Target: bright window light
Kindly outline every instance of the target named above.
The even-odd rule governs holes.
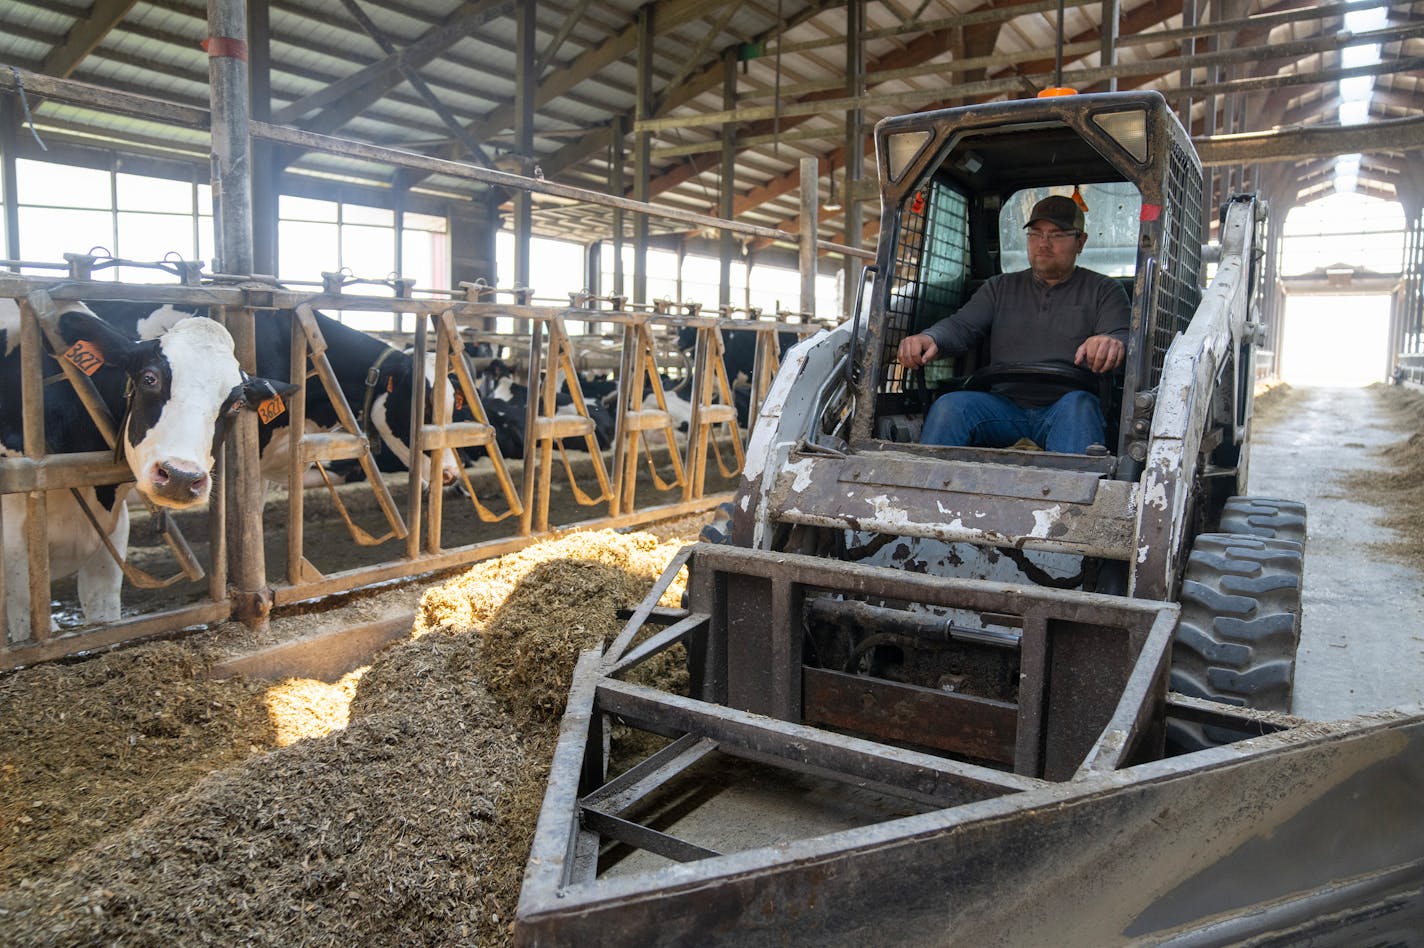
[[[1339,121],[1341,125],[1356,125],[1363,124],[1368,120],[1369,106],[1369,100],[1362,101],[1344,102],[1338,107]]]

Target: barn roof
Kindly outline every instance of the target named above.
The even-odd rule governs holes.
[[[1031,94],[1056,82],[1059,2],[996,3],[967,0],[883,0],[867,3],[794,0],[543,0],[533,5],[533,111],[529,141],[518,142],[520,4],[509,0],[252,0],[249,58],[258,88],[253,117],[345,138],[513,170],[602,191],[610,190],[613,161],[620,160],[630,189],[639,120],[650,130],[650,200],[706,214],[717,211],[723,137],[735,129],[735,214],[749,223],[795,228],[800,158],[820,160],[822,200],[829,203],[831,179],[845,195],[848,37],[852,10],[863,9],[863,123],[917,109]],[[1061,80],[1084,91],[1103,89],[1110,74],[1121,88],[1160,89],[1190,120],[1190,132],[1211,151],[1221,187],[1258,188],[1286,206],[1333,191],[1336,153],[1359,151],[1358,191],[1419,208],[1424,181],[1407,151],[1424,143],[1420,70],[1424,57],[1424,3],[1396,3],[1366,32],[1346,32],[1346,15],[1378,4],[1167,0],[1063,0]],[[205,109],[208,103],[207,4],[202,0],[6,0],[0,7],[0,64]],[[173,159],[201,170],[208,160],[207,132],[36,95],[27,99],[38,138],[59,151],[103,149],[151,162]],[[446,174],[396,173],[378,161],[306,151],[276,150],[289,182],[334,181],[378,190],[406,184],[414,201],[480,198],[490,186]],[[532,213],[535,233],[592,240],[610,232],[608,209],[541,195]],[[1341,75],[1374,88],[1354,127],[1305,146],[1291,132],[1340,126],[1342,102],[1359,93]],[[1283,132],[1280,148],[1306,151],[1278,161],[1266,145],[1247,152],[1222,135]],[[1116,53],[1104,63],[1103,10],[1118,9]],[[644,111],[639,114],[640,32],[649,35]],[[822,212],[820,236],[839,240],[840,216]],[[712,118],[730,104],[748,118],[730,127]],[[38,153],[28,133],[11,138],[21,154]],[[688,227],[654,222],[653,233]]]

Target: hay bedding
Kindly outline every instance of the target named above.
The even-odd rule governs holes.
[[[1380,508],[1383,512],[1376,522],[1394,532],[1394,539],[1372,545],[1382,554],[1402,560],[1417,569],[1424,570],[1424,421],[1424,397],[1418,391],[1400,386],[1377,384],[1370,387],[1379,401],[1386,422],[1408,437],[1377,450],[1382,465],[1377,469],[1355,470],[1342,477],[1339,484],[1351,496],[1356,496]]]
[[[134,649],[75,665],[34,669],[0,681],[0,722],[5,758],[0,798],[6,831],[0,899],[0,931],[6,944],[505,944],[575,656],[620,629],[615,610],[638,602],[680,543],[604,531],[567,537],[482,565],[424,596],[412,639],[386,650],[365,673],[332,686],[301,682],[283,701],[337,719],[341,693],[353,691],[346,728],[281,747],[267,713],[279,704],[254,683],[206,681],[197,660],[174,644]],[[163,737],[192,740],[191,761],[176,749],[131,772],[127,764]],[[111,774],[133,788],[85,811],[83,785],[104,783]],[[30,798],[50,783],[76,802],[69,813],[31,806]],[[41,819],[52,829],[72,823],[85,831],[40,833]],[[33,703],[45,691],[59,699],[43,709]],[[63,712],[66,727],[44,729]],[[43,770],[32,765],[45,756],[56,758]],[[310,734],[338,725],[317,722]]]

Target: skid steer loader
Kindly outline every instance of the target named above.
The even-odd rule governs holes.
[[[875,130],[882,198],[881,241],[853,321],[801,343],[786,356],[748,445],[746,474],[724,524],[675,560],[616,640],[580,659],[522,893],[515,936],[525,944],[1239,944],[1417,944],[1424,927],[1424,821],[1413,802],[1424,777],[1424,718],[1417,708],[1322,725],[1290,717],[1306,515],[1298,503],[1245,496],[1258,321],[1255,306],[1265,206],[1245,195],[1221,208],[1220,257],[1208,284],[1201,257],[1201,167],[1185,132],[1157,93],[1113,93],[1006,102],[885,119]],[[1090,206],[1086,266],[1123,280],[1132,302],[1125,368],[1102,378],[1064,364],[986,365],[972,352],[914,376],[895,361],[899,341],[953,311],[990,275],[1022,267],[1026,212],[1048,193],[1071,193]],[[1109,422],[1108,444],[1081,457],[1038,450],[941,447],[917,443],[924,410],[943,391],[1027,380],[1097,392]],[[646,658],[685,645],[693,684],[685,696],[637,680]],[[664,736],[664,748],[614,774],[608,744],[614,725]],[[681,610],[657,605],[685,566],[688,590]]]

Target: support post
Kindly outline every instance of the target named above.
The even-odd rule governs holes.
[[[800,161],[800,217],[799,252],[800,288],[799,310],[803,318],[809,321],[815,317],[815,285],[817,258],[818,200],[818,160],[813,157],[803,157]]]
[[[1102,0],[1100,36],[1101,42],[1100,65],[1108,67],[1117,66],[1117,43],[1119,35],[1120,0]],[[1114,75],[1107,79],[1105,91],[1113,92],[1118,90],[1118,78]]]
[[[861,109],[857,106],[846,111],[844,227],[844,243],[851,248],[861,248],[863,230],[862,203],[858,197],[856,187],[862,178],[864,167],[864,147]],[[852,98],[863,95],[864,59],[863,43],[865,0],[848,0],[846,11],[846,95]],[[857,257],[847,256],[844,263],[845,271],[842,317],[850,318],[856,297],[852,289],[856,285],[860,263]]]
[[[639,120],[652,119],[655,106],[653,95],[653,46],[655,37],[654,4],[648,2],[638,10],[637,19],[638,38],[637,49],[636,113]],[[647,303],[647,256],[649,237],[649,221],[646,214],[638,213],[634,220],[634,277],[633,298],[636,303]],[[650,160],[651,132],[640,131],[635,134],[634,149],[634,198],[642,202],[650,201],[651,164]]]
[[[533,177],[533,137],[535,97],[537,92],[537,77],[534,72],[535,58],[535,3],[522,3],[517,6],[516,42],[515,137],[516,149],[525,163],[524,174]],[[514,192],[515,280],[519,286],[530,287],[531,281],[532,192],[517,188]],[[516,318],[513,325],[516,332],[528,331],[529,324],[526,319]],[[530,302],[528,295],[520,295],[515,302],[525,306]]]
[[[720,167],[719,217],[730,220],[734,214],[736,149],[736,126],[732,121],[723,125]],[[731,264],[735,249],[735,240],[731,232],[724,229],[719,232],[719,307],[731,306]],[[737,61],[735,48],[731,48],[723,54],[723,110],[730,112],[736,108]]]
[[[209,0],[209,74],[211,103],[212,173],[216,235],[217,269],[222,273],[249,274],[254,271],[254,254],[251,175],[252,157],[248,128],[250,112],[245,0]],[[252,629],[265,629],[273,599],[267,580],[262,528],[263,488],[259,470],[257,418],[253,412],[240,413],[226,455],[224,496],[228,502],[229,560],[234,616]],[[255,372],[255,319],[251,309],[227,309],[225,322],[234,339],[237,359],[245,371]]]

